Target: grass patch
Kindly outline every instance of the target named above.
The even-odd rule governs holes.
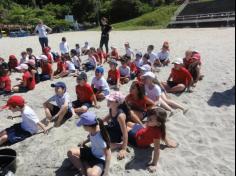
[[[177,10],[179,6],[177,5],[171,5],[167,6],[162,6],[158,8],[154,11],[143,15],[134,19],[119,23],[113,24],[114,30],[132,30],[151,29],[159,29],[166,28],[169,23],[171,18],[174,14],[176,10]]]

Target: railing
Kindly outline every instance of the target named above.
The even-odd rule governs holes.
[[[181,21],[196,20],[196,21],[199,20],[210,19],[225,18],[235,18],[235,11],[231,11],[233,12],[227,12],[211,13],[205,14],[189,15],[181,16],[177,16],[175,20],[177,21]]]

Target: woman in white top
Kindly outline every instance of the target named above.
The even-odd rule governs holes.
[[[156,103],[156,105],[161,107],[170,112],[173,113],[174,109],[180,109],[186,112],[186,110],[184,107],[172,100],[167,98],[166,94],[164,93],[165,91],[162,87],[158,85],[158,80],[156,78],[155,74],[151,72],[146,72],[142,77],[143,81],[144,79],[146,95],[152,100]],[[155,83],[156,81],[157,83]]]
[[[48,39],[47,34],[52,32],[52,29],[49,27],[45,25],[44,25],[42,20],[39,20],[38,24],[35,29],[34,32],[35,35],[37,31],[39,36],[39,41],[41,45],[42,49],[46,47],[48,47]],[[48,33],[47,31],[48,29]]]

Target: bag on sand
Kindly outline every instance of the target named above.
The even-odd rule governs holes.
[[[11,149],[3,149],[1,150],[0,151],[0,176],[7,176],[12,175],[10,176],[14,175],[15,172],[17,167],[16,164],[16,158],[17,156],[16,151],[15,151]]]

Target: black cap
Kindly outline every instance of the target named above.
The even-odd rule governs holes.
[[[82,72],[77,78],[78,82],[79,80],[83,80],[87,81],[87,74],[84,72]]]

